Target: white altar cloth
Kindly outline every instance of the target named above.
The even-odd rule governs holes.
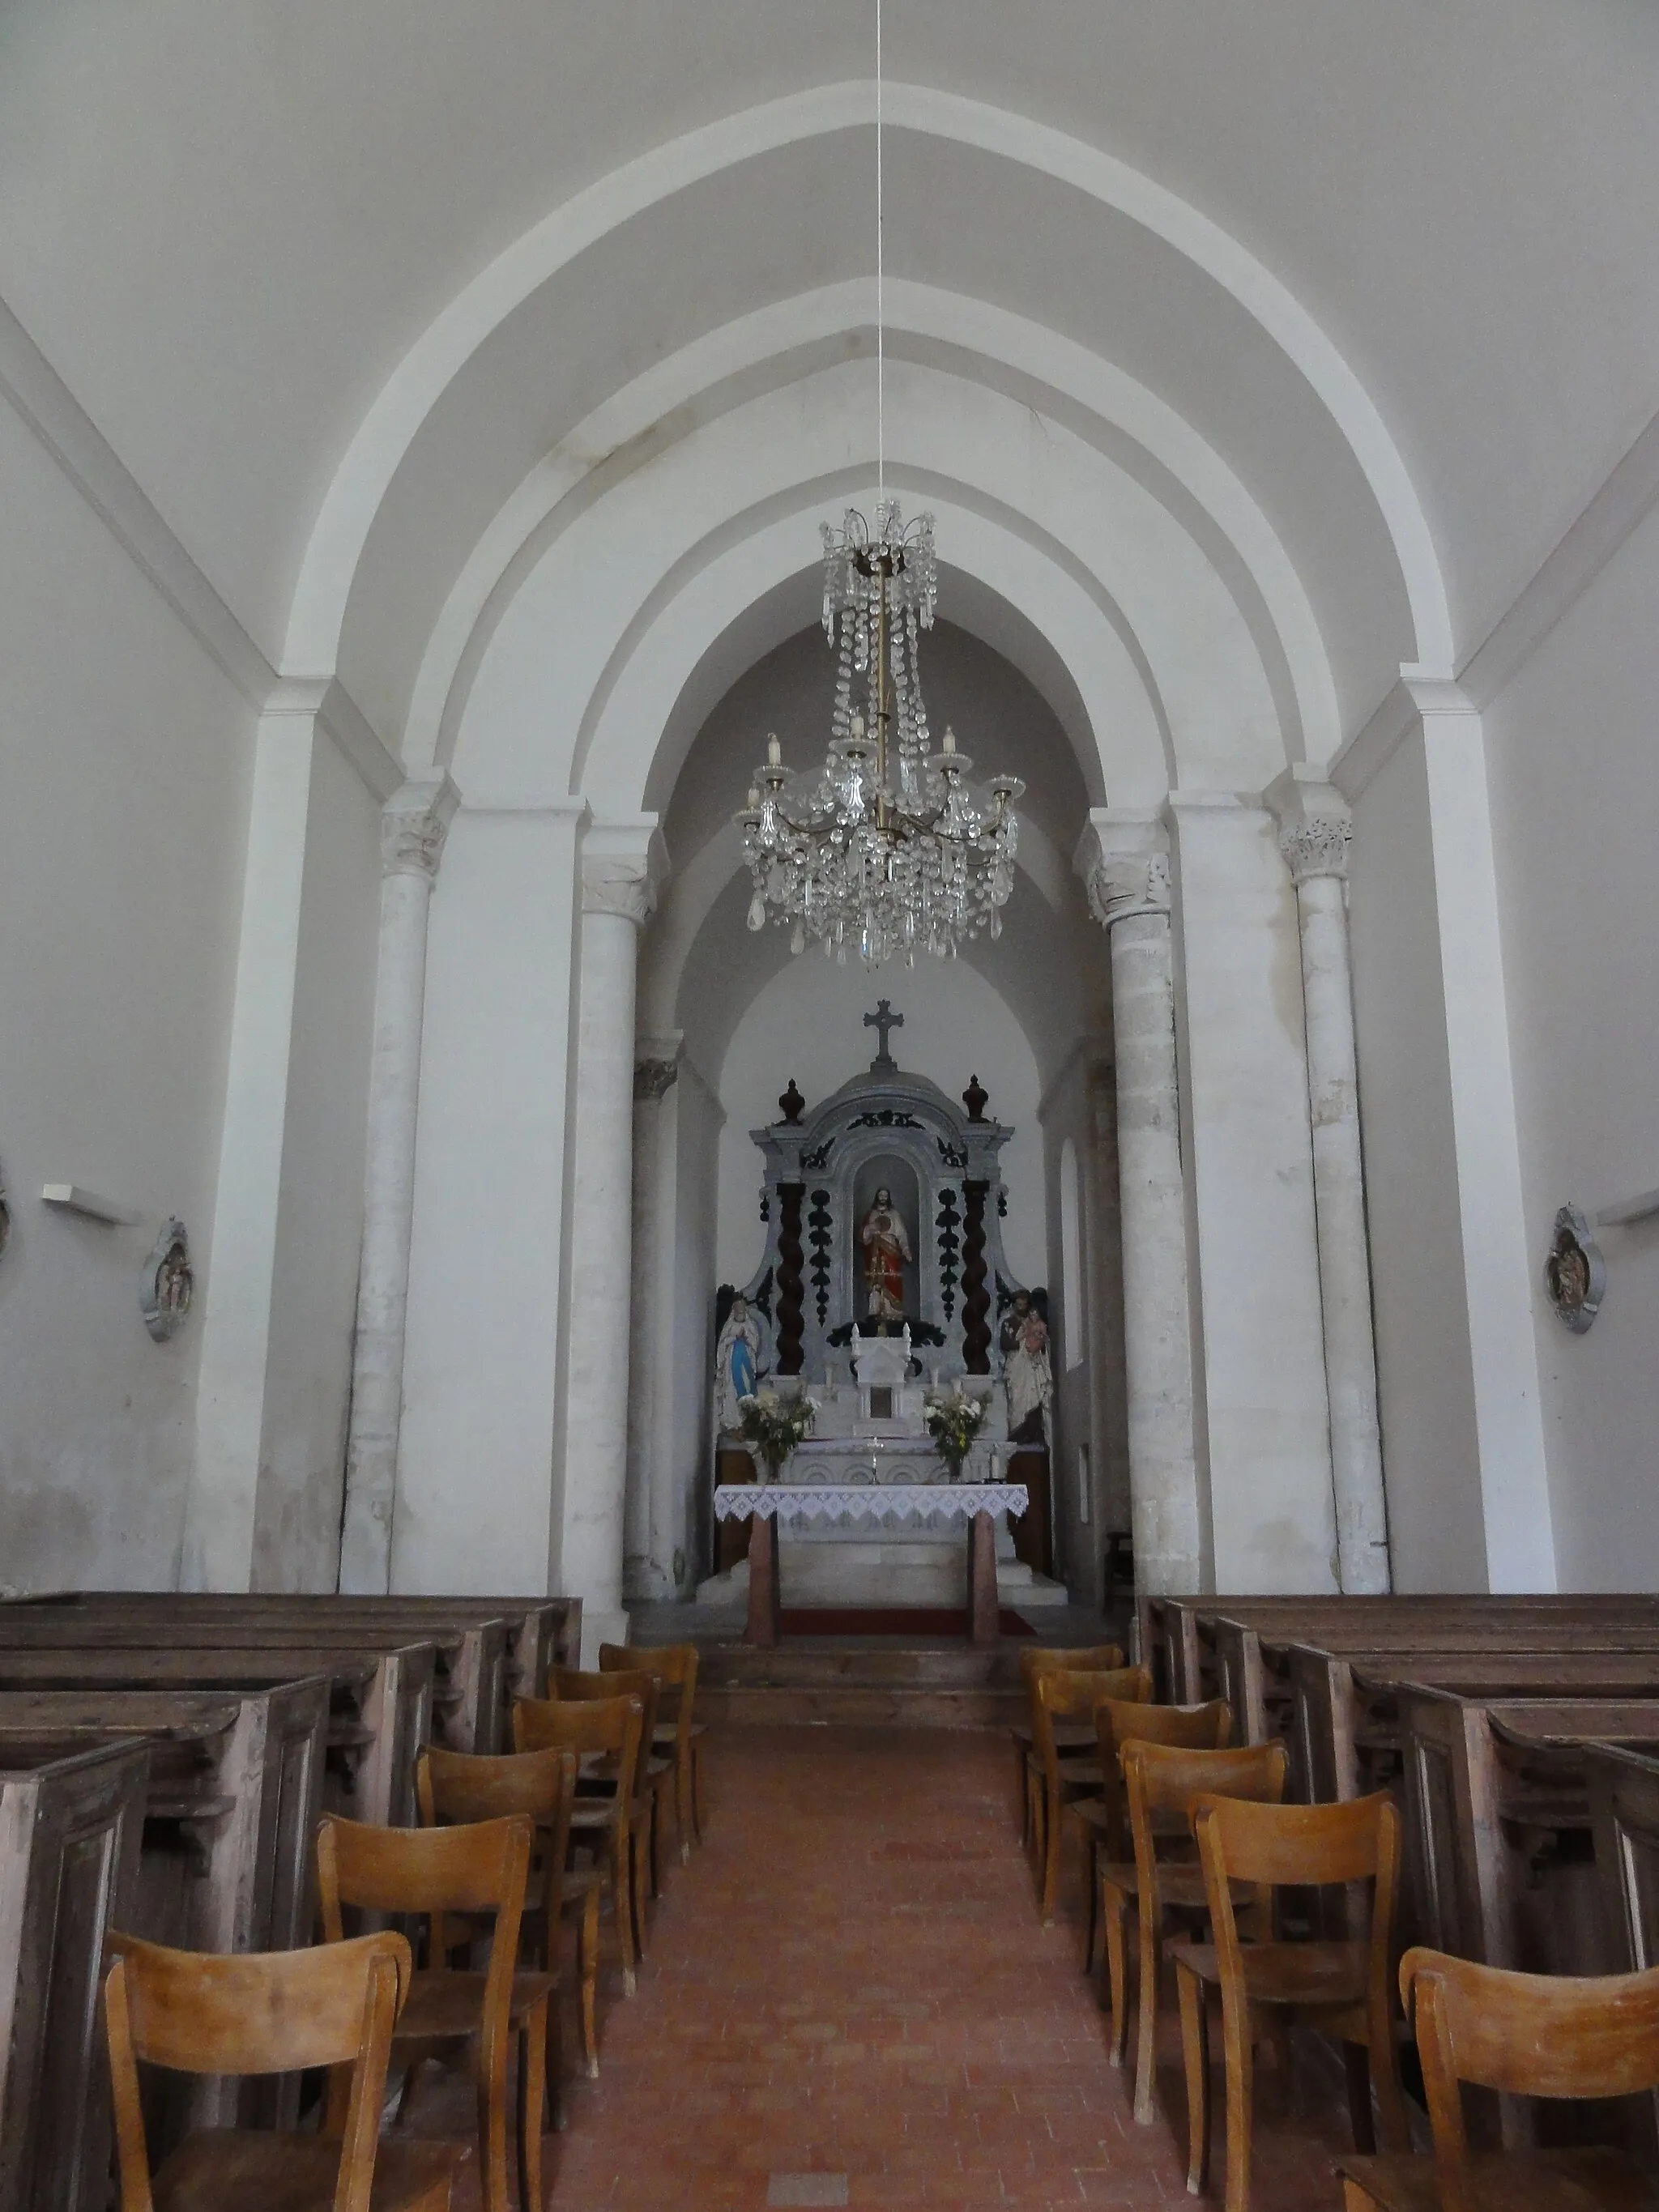
[[[1023,1515],[1030,1504],[1026,1485],[1013,1482],[848,1484],[719,1485],[714,1491],[715,1518],[740,1518],[754,1514],[775,1520],[779,1526],[812,1521],[830,1522],[844,1527],[912,1521],[935,1526],[970,1520],[978,1513]]]

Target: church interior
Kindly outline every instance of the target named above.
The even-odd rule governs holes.
[[[454,9],[11,0],[0,37],[0,2212],[601,2212],[1158,2204],[1191,2192],[1236,2212],[1659,2209],[1659,13],[1635,0],[471,0]]]

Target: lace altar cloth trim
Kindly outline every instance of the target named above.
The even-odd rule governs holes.
[[[1029,1494],[1024,1484],[1006,1482],[963,1484],[871,1485],[720,1485],[714,1491],[716,1518],[740,1518],[757,1513],[782,1523],[793,1521],[832,1521],[851,1525],[915,1518],[935,1523],[969,1520],[981,1511],[1020,1516],[1028,1510]]]

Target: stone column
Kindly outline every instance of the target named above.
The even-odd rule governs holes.
[[[582,852],[578,1030],[570,1185],[561,1573],[562,1589],[584,1600],[584,1664],[603,1640],[625,1640],[627,1621],[622,1605],[629,1411],[636,969],[639,932],[654,908],[661,849],[652,823],[591,826]]]
[[[1168,836],[1155,817],[1099,811],[1092,817],[1076,856],[1095,916],[1110,933],[1132,1522],[1138,1590],[1145,1594],[1192,1594],[1202,1587],[1202,1539],[1195,1434],[1186,1212],[1176,1056]]]
[[[633,1080],[633,1226],[629,1367],[629,1459],[624,1553],[624,1593],[629,1599],[649,1600],[673,1595],[658,1535],[655,1491],[659,1422],[658,1385],[664,1334],[672,1328],[672,1300],[665,1295],[662,1277],[672,1248],[674,1224],[662,1188],[665,1103],[678,1079],[680,1036],[638,1040]]]
[[[342,1593],[375,1594],[389,1589],[411,1229],[429,899],[448,829],[460,795],[446,774],[410,781],[386,804],[381,823],[382,883],[376,1002],[368,1094],[364,1202],[339,1578]]]
[[[1265,794],[1279,825],[1279,842],[1295,885],[1298,908],[1317,1237],[1340,1579],[1344,1594],[1386,1595],[1391,1583],[1382,1458],[1346,895],[1351,817],[1340,793],[1304,768],[1292,767]]]

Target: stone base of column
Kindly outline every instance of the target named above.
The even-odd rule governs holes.
[[[608,1644],[623,1645],[629,1642],[630,1629],[629,1617],[624,1608],[602,1609],[583,1603],[580,1663],[582,1670],[597,1671],[600,1645]]]

